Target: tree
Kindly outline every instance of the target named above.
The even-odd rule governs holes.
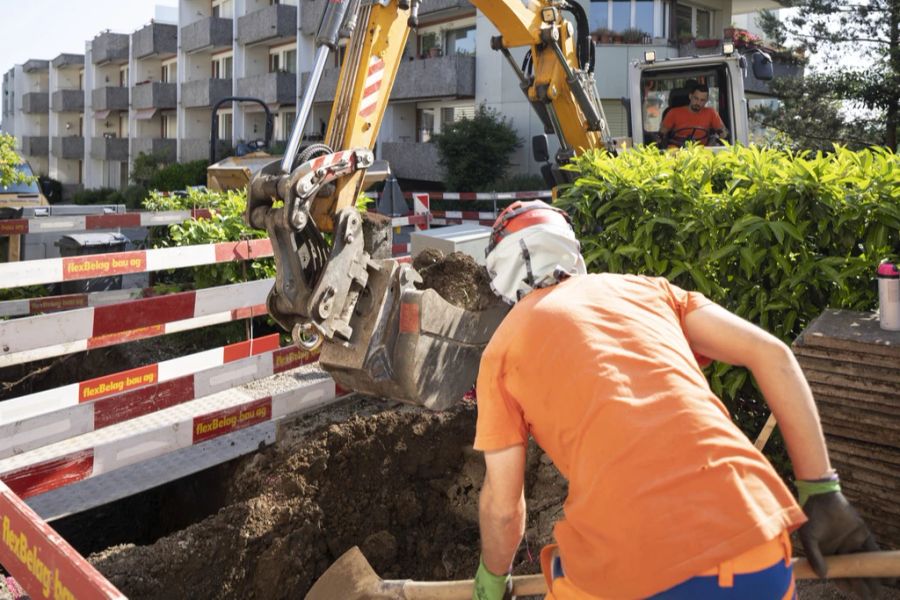
[[[0,133],[0,187],[3,187],[18,183],[28,183],[30,178],[28,177],[17,168],[22,161],[15,151],[15,137],[4,133]]]
[[[439,154],[439,161],[446,171],[446,185],[448,189],[456,191],[478,191],[503,177],[510,165],[511,154],[522,144],[509,120],[481,104],[472,119],[466,118],[446,126],[435,138]]]
[[[847,103],[859,113],[861,108],[869,111],[870,117],[863,117],[858,124],[855,117],[845,118],[846,127],[855,130],[857,137],[864,138],[873,132],[880,142],[892,149],[897,149],[898,131],[900,124],[900,0],[778,0],[781,5],[795,9],[796,13],[781,21],[770,13],[763,15],[759,23],[772,39],[782,43],[790,37],[797,40],[812,52],[822,52],[826,62],[837,65],[804,81],[795,81],[782,86],[790,98],[821,98],[816,94],[826,91],[825,99]],[[866,62],[865,68],[850,68],[838,66],[840,55],[862,55]],[[799,127],[807,127],[810,122],[804,122]]]

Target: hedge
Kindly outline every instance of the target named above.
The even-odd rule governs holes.
[[[866,311],[876,308],[875,268],[882,258],[895,258],[900,251],[900,158],[883,148],[855,152],[837,146],[832,154],[793,153],[774,149],[735,146],[716,153],[699,146],[662,154],[653,147],[639,148],[618,157],[597,150],[578,157],[571,168],[581,173],[575,183],[560,190],[558,204],[571,214],[590,271],[624,272],[666,277],[681,287],[700,291],[716,302],[764,328],[789,344],[826,307]],[[709,374],[712,388],[734,411],[740,399],[757,406],[759,396],[751,387],[746,370],[716,363]],[[760,414],[737,416],[740,425],[758,431]]]

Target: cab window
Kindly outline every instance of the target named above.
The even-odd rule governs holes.
[[[713,108],[718,112],[729,131],[733,131],[730,121],[730,113],[727,100],[727,83],[725,74],[717,69],[699,70],[694,69],[690,71],[670,71],[645,73],[641,79],[641,102],[644,143],[655,142],[663,119],[670,108],[689,105],[690,88],[695,83],[705,83],[709,89],[709,100],[707,106]]]

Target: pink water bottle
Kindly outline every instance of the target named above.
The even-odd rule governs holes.
[[[896,265],[888,262],[884,262],[879,265],[877,273],[879,292],[879,315],[880,325],[882,329],[894,331],[900,330],[900,271]]]

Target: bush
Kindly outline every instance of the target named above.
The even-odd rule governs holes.
[[[162,191],[173,191],[184,190],[192,186],[201,186],[206,184],[206,170],[209,163],[205,160],[198,160],[185,163],[176,163],[160,168],[149,177],[147,188]]]
[[[125,199],[120,191],[110,188],[97,188],[79,191],[73,194],[72,201],[74,204],[81,205],[111,204],[125,204]]]
[[[442,133],[435,136],[439,154],[439,161],[446,171],[445,186],[452,191],[477,191],[490,188],[493,182],[502,178],[509,167],[512,153],[521,146],[521,141],[517,136],[516,131],[505,117],[500,116],[497,112],[481,104],[472,119],[463,119],[444,127]]]
[[[873,281],[878,260],[900,253],[900,205],[896,196],[900,185],[900,158],[883,149],[854,152],[840,147],[828,155],[736,146],[715,154],[699,146],[680,151],[661,153],[652,148],[640,148],[615,158],[597,150],[578,157],[573,168],[582,173],[575,183],[561,190],[559,204],[571,214],[589,270],[635,273],[666,277],[680,286],[701,291],[711,299],[789,343],[827,307],[872,311],[877,299]],[[751,435],[758,433],[764,413],[749,415],[739,407],[759,404],[746,370],[716,363],[709,374],[712,388],[731,408],[739,423]]]

